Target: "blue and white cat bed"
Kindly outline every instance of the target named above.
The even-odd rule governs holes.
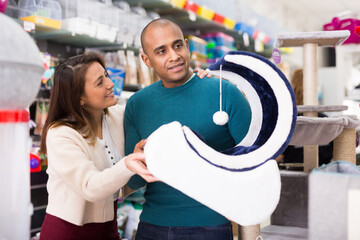
[[[162,126],[149,136],[145,148],[145,152],[148,168],[157,178],[233,221],[243,226],[257,225],[267,219],[275,209],[279,201],[281,185],[279,170],[275,158],[284,151],[290,140],[296,123],[296,107],[295,98],[290,83],[277,67],[267,59],[258,55],[246,52],[232,51],[208,68],[213,75],[220,75],[220,67],[222,67],[221,76],[233,83],[247,96],[252,112],[252,118],[249,130],[244,139],[234,147],[223,152],[217,152],[201,140],[192,130],[178,122],[173,122]]]

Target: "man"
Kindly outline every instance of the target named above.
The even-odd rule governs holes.
[[[251,119],[251,111],[247,101],[235,85],[223,80],[223,105],[225,110],[229,115],[229,122],[223,126],[215,125],[212,119],[213,114],[219,110],[219,79],[213,78],[200,78],[190,70],[190,55],[187,42],[184,38],[181,29],[174,23],[165,19],[157,19],[148,24],[143,31],[141,37],[142,47],[144,52],[141,56],[146,65],[153,68],[161,80],[134,94],[128,101],[125,112],[124,123],[126,135],[126,154],[132,152],[136,143],[146,138],[160,126],[173,121],[178,121],[194,130],[202,135],[208,145],[218,151],[225,150],[234,146],[243,139],[248,130]],[[158,240],[167,239],[190,239],[199,240],[203,239],[210,240],[232,239],[231,223],[224,217],[177,190],[162,182],[155,182],[147,185],[144,196],[146,201],[142,211],[136,237],[137,240],[150,239]],[[133,189],[138,189],[144,186],[146,182],[137,175],[129,181],[128,186]]]

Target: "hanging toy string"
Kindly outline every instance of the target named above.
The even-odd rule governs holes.
[[[216,125],[220,125],[220,126],[224,125],[228,122],[229,118],[228,114],[224,111],[222,111],[222,65],[220,65],[220,77],[219,81],[220,87],[219,86],[220,97],[220,101],[219,108],[220,106],[220,111],[217,111],[213,116],[213,121]]]
[[[222,110],[222,65],[220,65],[220,81],[219,79],[220,87],[220,113]]]

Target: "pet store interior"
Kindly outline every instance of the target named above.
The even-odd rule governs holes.
[[[360,239],[360,146],[360,1],[352,0],[301,0],[297,1],[275,0],[271,1],[259,0],[112,0],[0,0],[0,130],[2,165],[0,172],[0,239],[12,240],[41,239],[44,218],[54,211],[48,208],[50,175],[54,173],[50,158],[40,150],[44,128],[51,107],[55,73],[58,66],[71,57],[87,53],[96,53],[104,59],[107,73],[113,85],[112,92],[117,104],[125,108],[129,99],[161,80],[155,69],[144,61],[141,37],[144,28],[155,19],[168,19],[180,27],[188,48],[190,70],[205,70],[220,81],[220,113],[222,101],[221,79],[235,83],[249,102],[252,119],[246,139],[254,139],[244,144],[243,150],[231,154],[219,168],[218,164],[225,153],[214,150],[196,136],[186,139],[190,145],[165,158],[170,163],[172,155],[178,155],[190,160],[188,165],[172,162],[179,167],[174,169],[157,159],[154,140],[150,138],[145,145],[145,158],[150,171],[158,179],[228,219],[231,225],[232,239],[245,240]],[[147,193],[145,187],[128,195],[122,190],[116,197],[114,218],[118,239],[166,239],[162,238],[141,238],[136,235]],[[201,168],[204,159],[211,165]],[[168,143],[179,141],[171,137]],[[164,141],[159,148],[169,146]],[[202,164],[192,164],[195,159]],[[221,191],[217,186],[227,186]],[[215,174],[207,180],[210,172]]]

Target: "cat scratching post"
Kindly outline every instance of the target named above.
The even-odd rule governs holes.
[[[318,83],[317,76],[317,55],[318,43],[305,43],[303,46],[303,74],[304,78],[303,79],[303,99],[304,105],[318,105],[317,88]],[[318,145],[304,145],[304,171],[308,172],[312,169],[318,167]],[[316,117],[318,116],[317,112],[304,112],[304,116],[312,117]]]
[[[317,90],[318,81],[317,78],[317,50],[319,46],[335,46],[344,42],[350,33],[346,31],[331,31],[313,32],[291,33],[278,34],[277,47],[292,47],[303,46],[303,71],[304,75],[303,84],[303,93],[304,105],[318,105]],[[318,145],[304,145],[304,171],[309,173],[311,169],[318,167]],[[311,117],[317,117],[317,112],[304,112],[304,116]]]
[[[334,140],[334,144],[333,157],[334,161],[340,160],[345,161],[352,162],[350,163],[356,164],[356,129],[354,128],[344,128],[340,135],[337,136]]]
[[[238,228],[239,236],[238,240],[258,240],[260,235],[260,225],[244,226],[240,226],[240,224]]]

